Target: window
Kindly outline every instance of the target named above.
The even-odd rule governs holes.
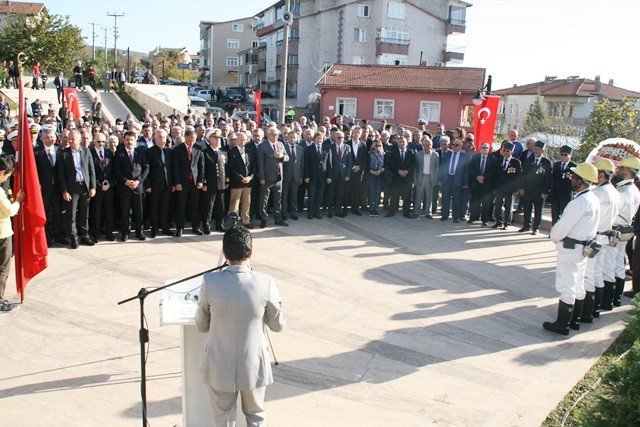
[[[284,39],[284,29],[283,31],[282,29],[278,31],[276,37],[276,42],[282,42]]]
[[[390,26],[384,26],[380,32],[381,41],[389,43],[408,44],[409,40],[409,34],[404,27]]]
[[[226,66],[229,67],[238,67],[238,63],[239,61],[237,56],[235,57],[226,57]]]
[[[390,1],[388,5],[388,17],[394,19],[406,19],[406,4],[395,1]]]
[[[235,32],[243,32],[243,24],[232,24],[232,31]]]
[[[370,6],[366,4],[357,4],[357,16],[360,17],[366,17],[366,18],[370,17]]]
[[[240,41],[237,39],[228,39],[226,40],[227,48],[232,49],[239,49],[240,45]]]
[[[425,120],[429,123],[440,123],[441,102],[435,101],[420,101],[419,119]]]
[[[365,29],[355,28],[354,31],[354,41],[357,42],[365,42],[366,40],[366,33]]]
[[[297,68],[299,64],[298,59],[298,55],[289,55],[288,66],[293,68]]]
[[[456,6],[449,6],[449,23],[455,25],[459,25],[464,26],[466,22],[466,7]]]
[[[260,41],[255,40],[253,41],[252,42],[252,48],[255,48],[259,47]]]
[[[292,40],[299,40],[299,29],[298,27],[294,27],[290,29],[290,34],[289,39]]]
[[[345,115],[351,117],[357,117],[357,98],[336,98],[336,114]]]
[[[355,65],[360,65],[364,64],[364,57],[362,56],[353,56],[353,61],[351,62]]]
[[[374,102],[374,118],[381,119],[393,119],[395,110],[395,101],[387,99],[376,99]]]
[[[499,103],[498,112],[499,115],[504,115],[506,112],[506,106],[505,102],[501,100]]]
[[[244,61],[244,56],[239,56],[238,63],[239,66],[243,66],[245,62]]]
[[[398,55],[384,54],[380,56],[378,61],[380,65],[394,65],[398,66],[403,65],[408,65],[408,60],[406,55]]]

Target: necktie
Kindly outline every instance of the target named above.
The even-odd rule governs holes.
[[[342,156],[342,147],[340,147],[342,146],[338,147],[338,157],[341,158]]]
[[[562,163],[562,171],[563,173],[566,169],[566,164],[564,163]]]
[[[52,154],[50,150],[48,150],[47,153],[48,158],[52,166],[54,166],[54,160]]]
[[[277,154],[278,153],[277,146],[276,144],[271,144],[271,145],[273,152]]]
[[[161,150],[161,160],[164,166],[165,163],[166,165],[165,160],[165,155],[164,150],[161,149],[160,152]]]
[[[104,157],[101,149],[99,152],[98,150],[98,155],[100,160],[102,161]]]
[[[132,151],[129,151],[128,153],[129,155],[130,162],[133,166],[134,160],[134,156]]]
[[[451,157],[449,173],[450,175],[454,175],[455,173],[455,164],[457,153],[453,153],[453,154]]]
[[[403,151],[400,152],[401,156],[401,160],[404,161],[405,156],[405,152]]]
[[[540,159],[536,159],[536,167],[539,167],[540,163]]]
[[[192,149],[191,147],[187,147],[187,150],[189,159],[192,159]]]
[[[486,157],[487,156],[483,155],[481,157],[481,174],[484,174],[486,163]]]
[[[508,159],[505,159],[503,163],[503,170],[505,170],[506,172],[509,163]]]
[[[295,146],[291,146],[290,148],[293,161],[295,162],[296,158],[296,148]]]
[[[318,147],[317,149],[318,157],[321,157],[321,149]]]

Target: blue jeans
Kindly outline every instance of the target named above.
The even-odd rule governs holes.
[[[382,189],[382,176],[375,176],[371,174],[367,175],[368,186],[369,208],[376,211],[379,209],[381,193]]]

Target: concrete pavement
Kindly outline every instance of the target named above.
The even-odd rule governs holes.
[[[627,306],[602,316],[600,320],[565,339],[543,331],[541,322],[555,318],[558,296],[553,288],[556,252],[546,235],[517,234],[516,227],[503,231],[438,221],[358,217],[350,216],[345,219],[290,221],[290,226],[255,231],[253,268],[271,273],[278,283],[287,320],[287,330],[271,336],[281,366],[274,367],[276,383],[267,390],[269,425],[538,425],[620,333]],[[26,303],[20,311],[1,316],[0,387],[3,426],[138,425],[140,421],[139,399],[138,304],[117,307],[115,302],[136,293],[141,286],[159,286],[168,278],[187,276],[215,266],[221,247],[221,234],[199,237],[186,234],[179,244],[168,236],[144,242],[106,243],[73,251],[65,248],[52,248],[48,268],[29,284]],[[147,314],[152,338],[147,368],[150,425],[181,425],[179,327],[159,327],[157,294],[147,300]]]

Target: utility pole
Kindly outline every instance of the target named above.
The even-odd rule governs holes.
[[[282,73],[281,79],[280,96],[280,102],[279,121],[281,124],[285,124],[286,93],[287,85],[288,63],[289,41],[291,24],[285,22],[284,25],[285,32],[284,35],[284,47]],[[291,8],[290,6],[291,0],[286,0],[285,5],[285,12],[290,12]]]
[[[106,27],[102,27],[102,28],[104,31],[104,46],[105,64],[105,68],[108,69],[109,69],[108,59],[107,42],[107,34],[108,28]]]
[[[118,58],[117,45],[118,34],[117,21],[118,17],[124,17],[126,13],[121,13],[115,12],[111,13],[107,12],[107,16],[111,16],[114,17],[114,66],[118,67],[117,66],[117,56]]]
[[[96,33],[95,28],[96,24],[97,26],[99,24],[93,22],[88,24],[91,25],[92,25],[92,58],[94,62],[96,59],[95,42],[98,36]]]

